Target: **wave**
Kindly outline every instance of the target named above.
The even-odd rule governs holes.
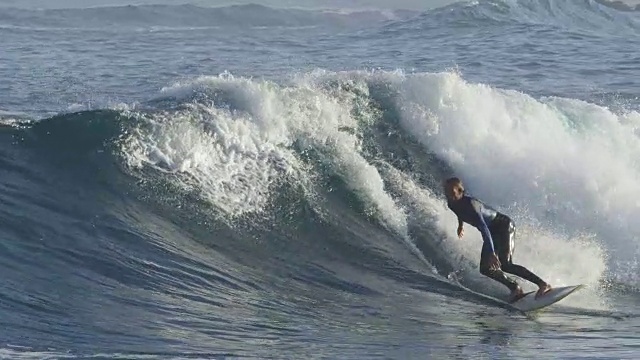
[[[116,27],[134,28],[189,29],[246,28],[274,27],[297,28],[309,27],[340,28],[368,25],[406,18],[417,13],[405,10],[358,10],[346,12],[342,11],[287,9],[274,8],[255,4],[214,7],[201,7],[188,4],[183,5],[135,5],[72,9],[29,10],[13,8],[5,8],[0,15],[0,23],[4,28],[26,29],[30,28],[41,29],[53,28],[58,29],[112,29]]]
[[[199,330],[221,334],[215,351],[228,350],[237,355],[238,344],[263,343],[265,336],[277,339],[306,332],[311,322],[345,327],[343,305],[385,299],[398,292],[412,300],[417,292],[454,313],[456,301],[485,310],[501,305],[450,283],[446,276],[454,270],[466,288],[500,298],[507,290],[479,276],[477,265],[481,241],[478,231],[468,231],[462,241],[455,236],[456,218],[447,208],[441,192],[441,180],[453,174],[463,177],[469,191],[511,215],[519,226],[514,259],[556,285],[583,283],[589,288],[564,300],[557,313],[618,319],[637,319],[637,314],[609,305],[609,298],[638,296],[638,264],[637,187],[640,113],[632,110],[613,110],[571,98],[539,97],[468,81],[456,72],[413,73],[378,71],[316,71],[274,81],[228,75],[198,77],[167,86],[155,97],[137,107],[83,111],[30,121],[5,112],[11,120],[0,127],[0,190],[3,248],[0,258],[4,270],[3,313],[7,356],[53,356],[64,349],[76,354],[110,353],[115,350],[138,354],[205,352]],[[273,322],[285,314],[287,322]]]
[[[18,284],[29,278],[28,288],[13,286],[2,295],[20,315],[40,318],[29,329],[38,345],[73,343],[70,349],[84,346],[61,325],[72,321],[112,328],[125,319],[127,324],[155,324],[134,335],[163,349],[160,333],[185,334],[201,325],[235,335],[227,326],[256,312],[285,313],[300,323],[333,317],[314,313],[318,300],[386,297],[389,286],[461,299],[480,306],[493,306],[449,284],[446,275],[455,270],[464,285],[483,294],[502,296],[505,289],[482,278],[477,271],[480,234],[469,230],[462,241],[455,236],[456,217],[446,208],[440,185],[445,176],[461,175],[470,191],[514,217],[518,226],[515,259],[556,285],[583,283],[590,287],[562,304],[595,314],[611,314],[606,297],[635,289],[638,279],[638,236],[636,196],[640,189],[634,181],[640,171],[639,112],[630,110],[615,112],[594,104],[569,98],[539,97],[467,81],[456,72],[407,74],[401,71],[315,71],[273,81],[224,75],[200,77],[166,86],[155,98],[134,109],[82,111],[33,121],[17,120],[1,126],[0,197],[7,209],[0,214],[8,250],[0,257],[8,284]],[[262,336],[296,329],[261,330],[270,320],[249,326],[244,336]],[[99,336],[106,343],[126,342],[126,330]],[[23,344],[19,333],[6,335],[8,343]],[[83,339],[92,346],[96,330],[91,327]],[[67,289],[65,297],[52,296],[51,288]],[[6,317],[6,323],[19,327],[19,319]],[[322,304],[324,311],[332,311],[332,301]],[[107,308],[114,316],[100,318]]]
[[[519,220],[523,242],[518,252],[545,275],[563,283],[596,281],[608,270],[621,281],[634,273],[638,254],[629,252],[626,246],[640,231],[632,227],[635,206],[621,190],[636,191],[632,181],[640,167],[636,161],[638,150],[637,135],[632,130],[640,120],[636,111],[617,114],[599,106],[577,100],[551,97],[535,99],[524,94],[467,83],[454,73],[407,75],[395,72],[361,72],[329,73],[321,71],[294,76],[289,85],[230,76],[204,77],[167,87],[153,103],[166,109],[152,112],[87,113],[73,116],[92,117],[92,122],[73,120],[72,115],[43,121],[36,126],[45,134],[83,133],[77,143],[68,142],[65,135],[48,137],[62,150],[68,148],[70,153],[106,142],[116,147],[124,168],[140,180],[149,181],[149,171],[179,191],[194,195],[216,210],[216,216],[234,224],[237,219],[266,216],[273,210],[283,189],[288,189],[315,207],[331,190],[344,195],[349,207],[374,220],[404,241],[414,255],[417,248],[443,273],[464,265],[456,257],[475,258],[475,240],[462,243],[442,241],[451,235],[452,218],[443,203],[439,187],[440,180],[453,172],[469,180],[469,188],[511,213]],[[613,258],[606,264],[605,253]]]
[[[640,230],[629,228],[635,214],[634,206],[619,189],[635,189],[631,181],[639,170],[637,134],[633,130],[640,120],[637,111],[616,112],[579,100],[550,97],[535,99],[520,93],[467,83],[454,73],[409,75],[395,72],[361,72],[329,73],[321,71],[295,76],[288,85],[225,76],[201,78],[165,88],[159,100],[190,104],[179,112],[146,118],[153,127],[127,139],[123,149],[128,164],[135,167],[150,166],[164,172],[189,174],[188,180],[177,180],[183,187],[195,186],[226,213],[234,216],[264,211],[274,187],[283,182],[303,185],[305,196],[316,200],[329,189],[311,190],[319,180],[329,175],[329,188],[342,184],[346,193],[355,195],[355,208],[374,219],[394,234],[415,244],[442,273],[463,265],[451,253],[475,259],[474,243],[441,243],[452,230],[444,224],[456,222],[444,208],[439,189],[440,179],[453,172],[471,180],[470,188],[492,202],[514,213],[519,222],[523,243],[518,251],[546,276],[555,278],[555,282],[592,282],[606,273],[627,283],[638,254],[629,252],[626,245]],[[613,259],[605,264],[605,253]]]
[[[385,26],[385,31],[390,32],[405,31],[409,29],[423,30],[450,27],[474,28],[478,26],[525,26],[529,29],[571,31],[587,32],[591,34],[605,33],[621,35],[628,34],[636,35],[640,29],[640,19],[635,14],[621,11],[603,1],[589,0],[570,1],[552,0],[480,0],[482,1],[459,2],[426,12],[415,18],[402,20]]]

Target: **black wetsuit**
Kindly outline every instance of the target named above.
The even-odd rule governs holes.
[[[482,233],[483,243],[480,265],[480,272],[485,275],[503,284],[513,291],[519,286],[514,280],[506,276],[504,272],[516,275],[539,286],[545,282],[523,266],[513,264],[512,259],[514,248],[515,226],[512,220],[507,216],[487,206],[477,199],[470,196],[464,195],[460,200],[448,202],[448,206],[457,216],[459,221],[465,222],[475,227]],[[497,255],[501,264],[501,269],[491,270],[489,266],[489,257],[493,252]]]

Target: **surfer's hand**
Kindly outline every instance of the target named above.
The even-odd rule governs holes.
[[[490,269],[493,270],[498,270],[501,268],[501,264],[499,259],[495,253],[492,253],[489,258],[488,260],[489,264],[488,264]]]
[[[461,240],[464,235],[464,231],[463,227],[458,227],[457,232],[458,237],[459,237]]]

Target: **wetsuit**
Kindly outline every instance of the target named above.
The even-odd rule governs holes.
[[[480,265],[480,272],[485,275],[509,287],[512,291],[516,289],[518,285],[514,280],[506,276],[504,272],[516,275],[539,286],[544,283],[544,281],[524,267],[512,263],[512,257],[514,249],[515,226],[512,220],[507,216],[489,207],[471,196],[464,195],[460,200],[448,202],[448,206],[457,216],[459,221],[467,223],[475,227],[482,233],[483,243]],[[497,255],[501,264],[501,269],[491,270],[489,266],[489,257],[493,252]]]

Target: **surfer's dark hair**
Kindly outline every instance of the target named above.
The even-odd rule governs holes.
[[[463,193],[464,191],[464,187],[461,180],[457,177],[450,177],[445,181],[444,185],[445,189],[452,189],[456,187],[458,187]]]

